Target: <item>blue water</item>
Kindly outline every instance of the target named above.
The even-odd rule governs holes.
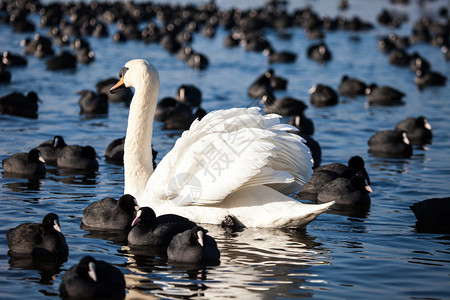
[[[443,0],[419,6],[415,1],[408,6],[394,6],[387,1],[350,1],[350,10],[338,13],[336,0],[297,1],[290,7],[310,5],[321,15],[358,15],[376,25],[374,30],[355,33],[340,31],[326,33],[325,41],[333,53],[333,61],[322,66],[306,58],[306,47],[312,43],[301,28],[288,29],[293,39],[284,41],[272,30],[264,32],[277,50],[288,49],[299,54],[296,63],[289,65],[276,64],[272,66],[277,74],[289,79],[288,90],[275,93],[278,98],[289,94],[309,103],[308,89],[318,82],[337,88],[342,75],[346,74],[366,81],[392,85],[406,93],[405,106],[385,107],[368,107],[364,97],[349,99],[341,97],[339,105],[319,109],[310,105],[305,114],[314,121],[316,130],[313,136],[322,146],[323,163],[346,162],[351,155],[360,155],[365,159],[373,190],[371,208],[365,215],[347,215],[332,210],[320,216],[302,232],[275,230],[249,229],[230,235],[218,227],[207,225],[209,232],[217,241],[222,256],[220,265],[201,269],[176,268],[167,264],[164,258],[131,251],[122,237],[106,232],[91,232],[80,229],[81,212],[88,204],[107,196],[118,198],[123,193],[123,167],[105,162],[103,153],[109,142],[125,135],[128,108],[124,104],[110,103],[108,114],[93,118],[79,115],[77,91],[85,89],[95,90],[95,82],[117,74],[125,62],[133,58],[147,58],[158,68],[161,80],[160,97],[173,96],[180,84],[194,84],[203,91],[203,107],[208,111],[221,108],[244,107],[257,104],[247,97],[247,88],[254,79],[269,68],[265,57],[259,53],[247,52],[241,47],[230,49],[222,47],[226,33],[220,26],[215,38],[208,39],[199,34],[194,36],[193,48],[207,55],[210,61],[209,69],[196,72],[158,45],[132,41],[117,45],[110,37],[102,39],[88,38],[97,58],[90,66],[79,64],[74,71],[47,72],[44,60],[28,56],[28,67],[11,69],[13,82],[0,85],[0,96],[13,91],[36,91],[41,99],[37,121],[0,114],[0,160],[16,152],[25,152],[57,134],[62,135],[69,144],[92,145],[101,156],[99,170],[93,174],[67,173],[50,166],[45,179],[35,181],[0,176],[0,299],[24,298],[33,299],[58,298],[58,289],[63,272],[87,254],[115,264],[125,274],[127,285],[127,299],[137,299],[151,296],[167,298],[291,298],[308,297],[340,299],[384,298],[397,299],[450,299],[450,235],[418,232],[410,205],[425,198],[449,196],[450,152],[449,107],[450,85],[419,91],[413,83],[414,76],[409,70],[390,65],[386,55],[377,50],[378,37],[393,31],[402,35],[409,34],[413,23],[419,16],[436,12],[435,8],[449,3]],[[33,264],[25,260],[12,260],[9,256],[5,235],[8,229],[24,222],[38,222],[50,211],[58,214],[70,249],[68,260],[61,264]],[[433,143],[425,149],[414,148],[414,155],[408,159],[385,159],[372,156],[368,153],[367,141],[376,131],[393,128],[404,117],[425,115],[433,128]],[[450,62],[445,62],[439,49],[425,44],[411,46],[408,52],[417,51],[429,60],[433,68],[450,78]],[[157,162],[171,149],[180,132],[164,130],[161,123],[156,122],[153,143],[158,153]],[[409,14],[410,18],[401,28],[394,30],[376,24],[376,16],[385,7]],[[22,54],[20,40],[33,34],[14,34],[9,26],[0,23],[0,49]],[[218,4],[224,7],[240,3],[223,1]],[[115,31],[115,24],[110,24],[110,34]],[[39,17],[33,14],[32,19],[37,24]],[[260,2],[253,1],[245,4],[252,5]]]

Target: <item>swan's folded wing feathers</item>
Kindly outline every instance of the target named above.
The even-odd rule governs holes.
[[[178,139],[173,148],[162,160],[148,182],[146,188],[155,198],[163,200],[171,200],[180,205],[209,205],[221,202],[229,194],[239,189],[256,185],[268,185],[286,194],[296,191],[308,180],[312,172],[312,163],[309,150],[303,143],[302,137],[284,131],[293,129],[290,125],[279,124],[279,115],[268,115],[262,116],[257,108],[237,108],[228,110],[216,111],[209,114],[200,121],[195,121],[189,130],[183,133],[182,137]]]
[[[153,194],[160,199],[174,200],[178,194],[187,199],[183,193],[183,189],[190,188],[194,185],[201,189],[201,196],[185,201],[176,201],[188,205],[204,205],[220,202],[230,193],[245,185],[253,177],[257,175],[264,166],[268,165],[268,158],[272,154],[272,150],[275,146],[267,140],[273,133],[260,129],[243,128],[234,132],[238,137],[223,136],[223,133],[211,133],[191,144],[189,149],[183,149],[183,155],[177,155],[176,167],[171,168],[177,173],[169,173],[163,164],[169,163],[170,155],[166,156],[160,163],[148,183],[148,189],[151,189]],[[173,151],[179,151],[174,147]]]

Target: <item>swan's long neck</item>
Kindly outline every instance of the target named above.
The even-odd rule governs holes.
[[[124,150],[124,194],[131,194],[138,200],[145,189],[146,184],[153,172],[151,143],[153,127],[153,122],[159,90],[159,81],[156,69],[153,75],[148,72],[144,72],[138,83],[134,83],[135,91],[130,107]]]

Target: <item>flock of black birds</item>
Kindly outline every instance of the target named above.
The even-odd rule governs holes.
[[[267,56],[269,63],[294,63],[298,57],[296,53],[284,50],[277,50],[264,35],[262,29],[275,29],[281,37],[290,38],[285,29],[293,27],[304,28],[308,38],[319,41],[307,49],[307,57],[323,65],[334,58],[324,39],[325,33],[336,30],[359,31],[373,29],[374,25],[357,17],[350,19],[340,16],[333,18],[320,16],[308,6],[289,13],[283,0],[270,0],[263,7],[244,10],[237,8],[220,10],[213,1],[200,5],[173,5],[148,2],[72,2],[43,4],[35,0],[1,0],[0,5],[0,22],[11,26],[14,32],[35,33],[36,25],[28,19],[30,14],[40,14],[40,27],[48,29],[47,35],[37,34],[22,41],[23,52],[25,56],[5,50],[0,63],[0,84],[8,84],[11,80],[10,68],[27,68],[27,55],[44,59],[48,70],[74,69],[78,63],[89,64],[95,60],[95,52],[84,37],[111,38],[107,24],[116,23],[119,30],[111,35],[114,42],[121,43],[131,40],[140,40],[144,43],[158,43],[165,49],[194,69],[201,70],[208,68],[209,60],[205,54],[196,51],[190,46],[196,33],[212,39],[219,25],[229,32],[223,42],[225,47],[244,47],[246,51],[255,51]],[[152,209],[135,207],[135,199],[130,195],[124,195],[118,200],[106,198],[91,204],[84,210],[82,224],[88,228],[98,228],[127,231],[129,245],[142,246],[163,246],[170,261],[177,263],[218,263],[220,256],[214,239],[206,235],[206,230],[191,221],[176,215],[156,216]],[[293,97],[275,98],[276,90],[286,90],[287,79],[275,75],[274,69],[270,68],[255,79],[248,89],[248,97],[259,100],[266,113],[275,113],[289,118],[288,123],[295,126],[310,148],[314,159],[314,172],[310,181],[304,186],[300,195],[307,196],[318,202],[336,201],[336,207],[366,207],[370,205],[370,180],[360,156],[351,157],[347,165],[338,163],[321,166],[321,147],[313,138],[314,124],[305,114],[307,103]],[[414,82],[420,88],[445,85],[447,78],[434,70],[425,57],[416,52],[409,54],[406,49],[414,43],[428,43],[442,49],[443,59],[450,60],[449,48],[450,20],[447,7],[441,7],[438,12],[440,19],[422,18],[415,22],[410,36],[399,36],[393,33],[378,39],[378,49],[387,55],[387,61],[397,66],[408,67],[415,75]],[[90,146],[67,145],[61,136],[56,136],[26,153],[18,153],[4,159],[2,163],[5,173],[32,178],[43,178],[47,172],[44,163],[62,168],[97,170],[99,166],[95,149]],[[110,264],[87,256],[65,273],[60,288],[61,296],[117,296],[122,299],[125,294],[125,283],[122,273]],[[10,255],[68,255],[68,248],[59,226],[58,216],[48,213],[40,224],[22,224],[7,233]],[[310,103],[314,106],[338,105],[341,97],[366,97],[368,105],[403,105],[405,93],[390,86],[378,86],[343,74],[338,90],[319,82],[310,89]],[[391,130],[379,131],[368,140],[369,152],[382,157],[411,157],[414,145],[424,146],[432,142],[431,127],[424,116],[402,120]],[[186,130],[195,118],[202,118],[207,112],[201,108],[202,94],[198,87],[191,85],[181,85],[174,96],[161,99],[157,106],[155,119],[164,123],[167,129]],[[125,90],[113,95],[108,92],[117,79],[108,78],[96,84],[97,91],[85,90],[79,92],[80,114],[106,114],[109,102],[131,102],[132,92]],[[25,95],[17,92],[0,96],[0,113],[29,118],[38,118],[39,96],[31,90]],[[440,226],[449,226],[449,198],[425,200],[410,207],[420,222]],[[105,156],[107,161],[122,165],[124,138],[118,138],[106,147]],[[384,9],[376,18],[380,25],[395,28],[401,26],[404,17]],[[342,0],[339,9],[348,9],[349,2]],[[390,1],[394,3],[408,1]]]

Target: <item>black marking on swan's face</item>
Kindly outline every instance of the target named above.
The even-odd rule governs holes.
[[[120,71],[119,74],[119,78],[123,78],[128,70],[128,69],[127,67],[123,67]]]

